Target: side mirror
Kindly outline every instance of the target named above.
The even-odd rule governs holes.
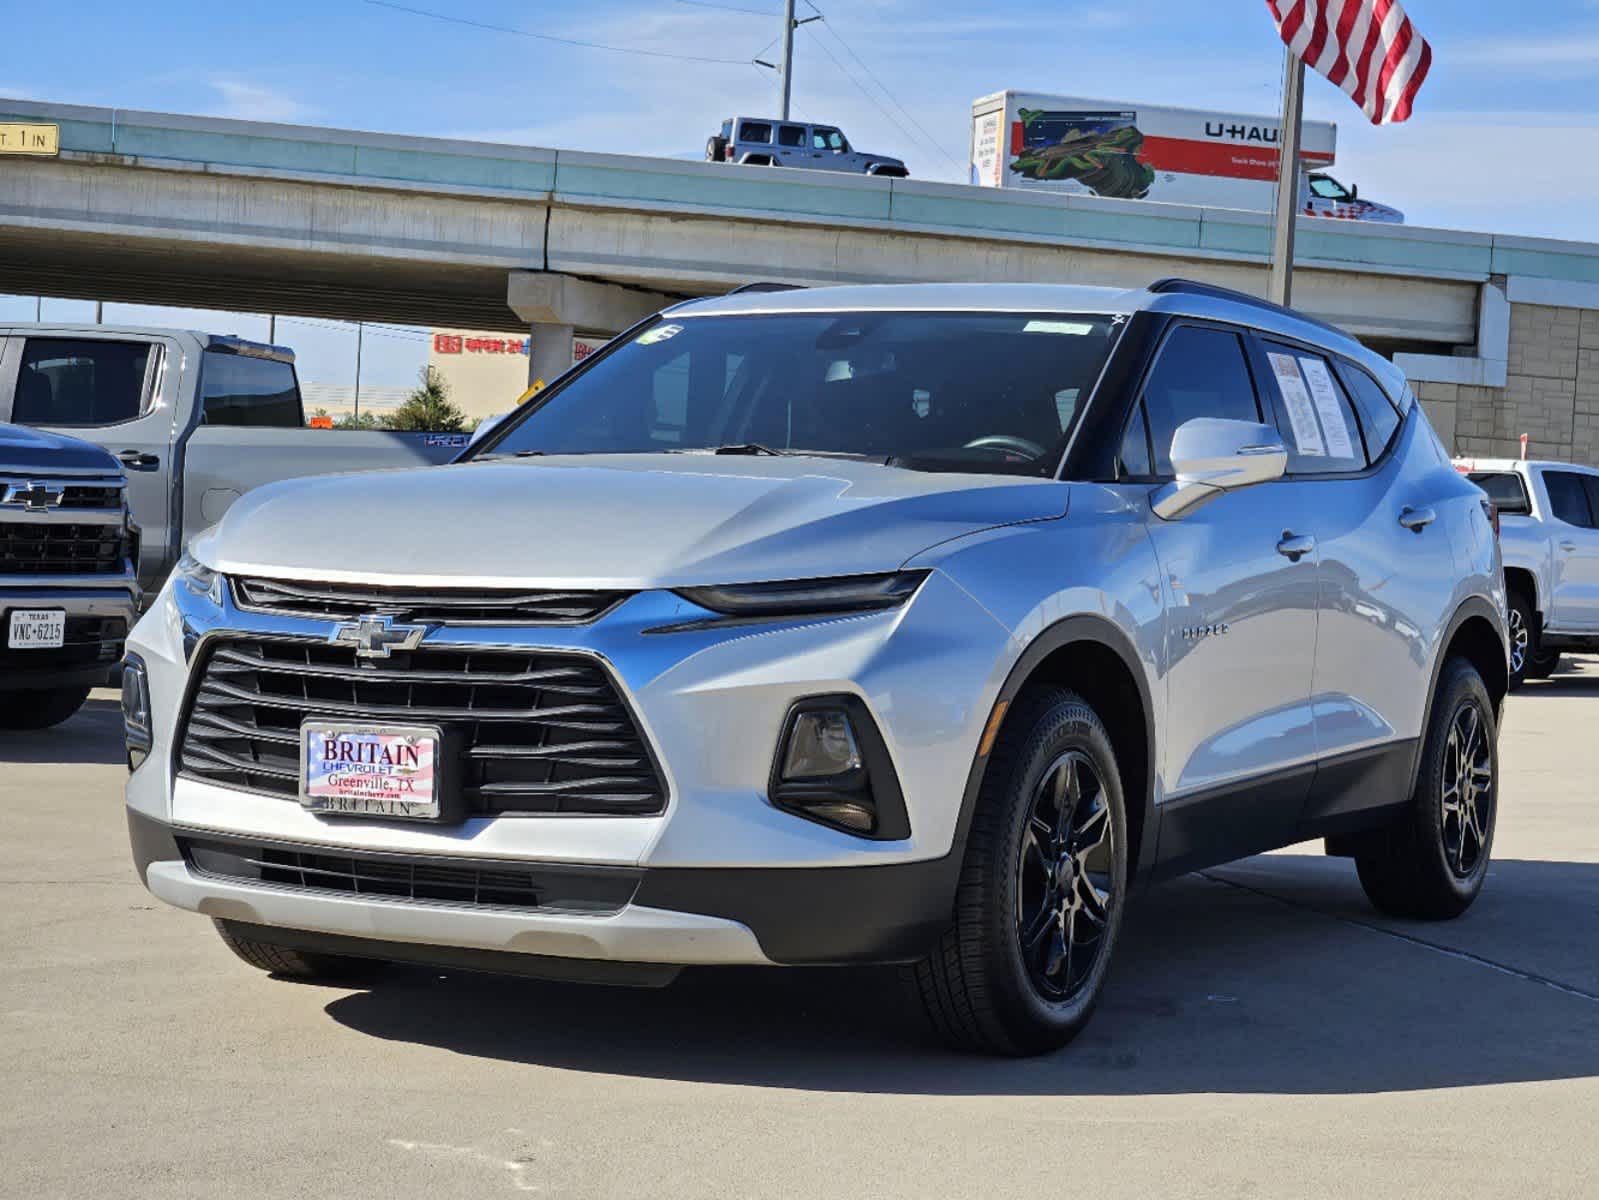
[[[1275,428],[1255,423],[1211,418],[1199,418],[1183,423],[1174,434],[1170,453],[1176,480],[1160,488],[1150,499],[1155,513],[1164,520],[1176,519],[1223,493],[1280,479],[1287,469],[1287,450]]]
[[[1358,185],[1351,185],[1349,191],[1351,200],[1358,200],[1359,196],[1359,192]]]

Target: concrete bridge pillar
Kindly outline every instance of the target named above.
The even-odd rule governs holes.
[[[573,337],[579,333],[610,337],[674,302],[673,297],[551,272],[512,271],[508,280],[507,305],[530,326],[529,383],[549,383],[573,365]]]

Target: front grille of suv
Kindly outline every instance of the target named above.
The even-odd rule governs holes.
[[[340,848],[264,842],[234,837],[181,835],[176,841],[190,869],[213,877],[300,890],[328,891],[381,899],[480,906],[528,908],[599,915],[617,912],[631,900],[641,877],[637,869],[512,863],[431,856],[386,854]]]
[[[375,587],[363,584],[334,584],[238,577],[233,580],[235,602],[245,610],[318,619],[347,619],[374,613],[386,614],[404,622],[453,625],[577,624],[597,619],[630,594],[612,590],[554,591],[550,590]]]
[[[119,524],[36,522],[6,519],[0,515],[0,575],[118,574],[126,568],[127,548],[123,527]]]
[[[388,660],[358,660],[353,647],[301,640],[227,639],[207,644],[180,743],[180,768],[188,776],[291,798],[298,795],[300,726],[308,717],[379,724],[440,724],[461,756],[459,777],[469,815],[554,814],[651,815],[664,810],[667,791],[638,727],[605,669],[588,657],[558,652],[429,648],[394,653]]]

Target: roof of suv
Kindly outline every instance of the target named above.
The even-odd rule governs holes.
[[[1396,401],[1408,394],[1405,377],[1392,363],[1333,326],[1252,298],[1198,285],[1155,285],[1163,290],[1029,283],[933,283],[927,284],[854,285],[778,290],[751,290],[685,302],[669,310],[672,316],[742,315],[792,313],[911,311],[1069,313],[1128,315],[1143,311],[1224,321],[1322,347],[1357,361],[1378,378]]]

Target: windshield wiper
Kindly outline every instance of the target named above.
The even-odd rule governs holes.
[[[790,452],[772,448],[763,444],[751,442],[747,443],[723,445],[713,448],[712,453],[717,455],[740,456],[787,456]]]

